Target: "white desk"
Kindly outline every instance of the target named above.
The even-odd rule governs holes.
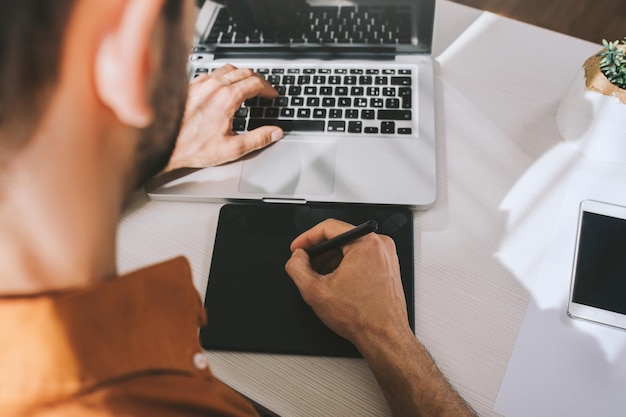
[[[626,179],[626,171],[618,166],[587,161],[562,142],[555,125],[555,109],[571,80],[586,58],[597,51],[600,46],[441,0],[438,4],[435,34],[437,142],[438,150],[439,199],[433,209],[415,216],[416,314],[417,334],[457,389],[482,416],[494,415],[492,408],[530,298],[529,293],[552,231],[569,175],[582,165],[598,173]],[[374,379],[362,360],[211,352],[209,356],[215,373],[235,388],[284,416],[384,416],[390,414]],[[120,227],[119,271],[123,272],[184,253],[190,259],[198,291],[205,293],[219,206],[210,204],[154,202],[137,194]]]

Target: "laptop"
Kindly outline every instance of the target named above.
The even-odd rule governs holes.
[[[212,71],[227,63],[243,68],[251,68],[271,82],[280,93],[276,99],[254,98],[245,102],[234,116],[233,131],[242,132],[264,125],[278,125],[286,132],[283,139],[238,161],[215,167],[194,170],[170,181],[150,184],[146,188],[151,199],[185,201],[218,202],[254,201],[288,203],[322,202],[402,205],[425,210],[434,203],[436,196],[436,163],[431,49],[435,0],[308,0],[310,7],[298,17],[303,23],[292,33],[263,33],[251,28],[240,28],[232,20],[225,7],[207,0],[202,7],[196,25],[196,37],[188,65],[190,79]]]

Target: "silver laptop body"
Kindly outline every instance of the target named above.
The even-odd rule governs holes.
[[[260,72],[275,85],[282,85],[281,102],[252,100],[246,103],[236,116],[233,130],[250,130],[259,125],[275,124],[285,128],[286,137],[269,147],[232,163],[197,170],[168,182],[147,185],[148,195],[154,199],[185,201],[222,202],[244,200],[299,203],[320,202],[391,204],[426,209],[435,202],[436,184],[433,74],[431,50],[435,0],[308,0],[317,25],[328,16],[334,20],[332,25],[321,24],[332,33],[321,33],[317,27],[282,38],[261,35],[256,31],[234,31],[231,24],[222,22],[227,11],[221,6],[209,1],[202,7],[196,26],[197,40],[189,62],[189,77],[193,78],[228,63]],[[304,92],[314,92],[313,96],[304,96]]]

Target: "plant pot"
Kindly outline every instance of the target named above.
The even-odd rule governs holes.
[[[583,67],[576,75],[568,90],[559,105],[556,116],[557,127],[565,141],[570,143],[587,156],[605,161],[626,162],[626,91],[612,84],[599,69],[600,57],[593,56],[584,63]]]

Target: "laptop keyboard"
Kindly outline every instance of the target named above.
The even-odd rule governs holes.
[[[411,35],[412,31],[411,22],[412,11],[410,5],[395,5],[393,6],[348,6],[310,7],[308,11],[297,16],[301,22],[292,33],[265,33],[258,30],[252,30],[238,27],[229,14],[227,8],[221,8],[214,25],[205,42],[209,44],[221,44],[225,45],[240,44],[331,44],[351,45],[356,44],[382,44],[387,45],[412,44]]]
[[[416,121],[414,117],[415,80],[418,72],[416,67],[379,67],[374,68],[352,67],[317,67],[291,65],[287,67],[273,67],[265,66],[252,69],[269,81],[279,93],[278,98],[270,99],[258,97],[247,100],[236,113],[233,122],[233,130],[237,132],[249,131],[264,125],[280,126],[286,132],[315,132],[333,134],[362,134],[404,136],[416,136]],[[197,76],[212,71],[210,67],[197,67],[193,76]]]

